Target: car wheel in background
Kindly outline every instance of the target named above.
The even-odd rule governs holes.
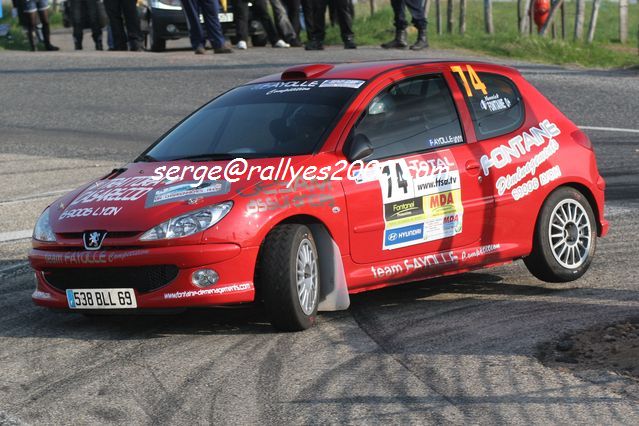
[[[150,43],[150,50],[154,52],[161,52],[165,51],[166,47],[166,40],[160,37],[154,29],[155,26],[152,18],[149,21],[149,29],[148,31]]]
[[[572,187],[560,187],[551,194],[544,203],[536,226],[532,254],[523,260],[527,268],[535,277],[548,282],[568,282],[579,278],[586,272],[590,265],[595,251],[597,234],[594,214],[588,201],[582,193]]]
[[[319,266],[318,253],[312,233],[307,226],[299,224],[281,224],[270,231],[265,240],[260,251],[258,279],[258,287],[261,292],[266,309],[274,326],[280,330],[291,331],[301,331],[313,326],[316,320],[317,310],[319,299]]]

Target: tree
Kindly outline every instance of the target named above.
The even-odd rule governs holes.
[[[585,16],[585,0],[576,0],[575,22],[573,39],[576,41],[581,39],[583,35],[583,28]]]
[[[594,0],[589,29],[587,39],[588,43],[592,43],[593,42],[595,33],[598,16],[599,8],[600,8],[601,0]]]
[[[484,11],[485,31],[489,34],[493,34],[494,32],[493,18],[492,9],[492,0],[484,0]]]

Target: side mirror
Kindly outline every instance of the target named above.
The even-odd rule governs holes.
[[[345,151],[345,154],[350,163],[359,160],[361,160],[371,155],[374,150],[372,145],[369,139],[366,135],[362,134],[357,134],[351,139],[350,143]]]

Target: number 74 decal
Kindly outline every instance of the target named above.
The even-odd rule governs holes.
[[[471,83],[473,87],[476,91],[481,91],[485,95],[487,95],[486,87],[472,67],[471,65],[466,65],[466,69]],[[458,74],[460,78],[465,89],[466,93],[468,97],[473,97],[473,92],[471,88],[464,72],[462,66],[456,65],[451,67],[451,71]]]

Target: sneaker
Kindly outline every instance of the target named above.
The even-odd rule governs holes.
[[[223,46],[219,48],[215,48],[214,51],[215,54],[224,54],[233,53],[233,50],[226,46]]]
[[[357,46],[354,40],[350,39],[345,41],[344,42],[344,49],[357,49]]]
[[[194,52],[197,55],[201,55],[205,54],[205,48],[201,45],[197,47]]]
[[[275,48],[287,48],[291,47],[291,45],[280,39],[272,46]]]
[[[241,40],[237,43],[236,47],[237,49],[242,50],[247,50],[248,46],[246,41],[242,40]]]
[[[46,44],[45,46],[45,50],[48,51],[58,51],[60,50],[59,47],[55,46],[51,44]]]

